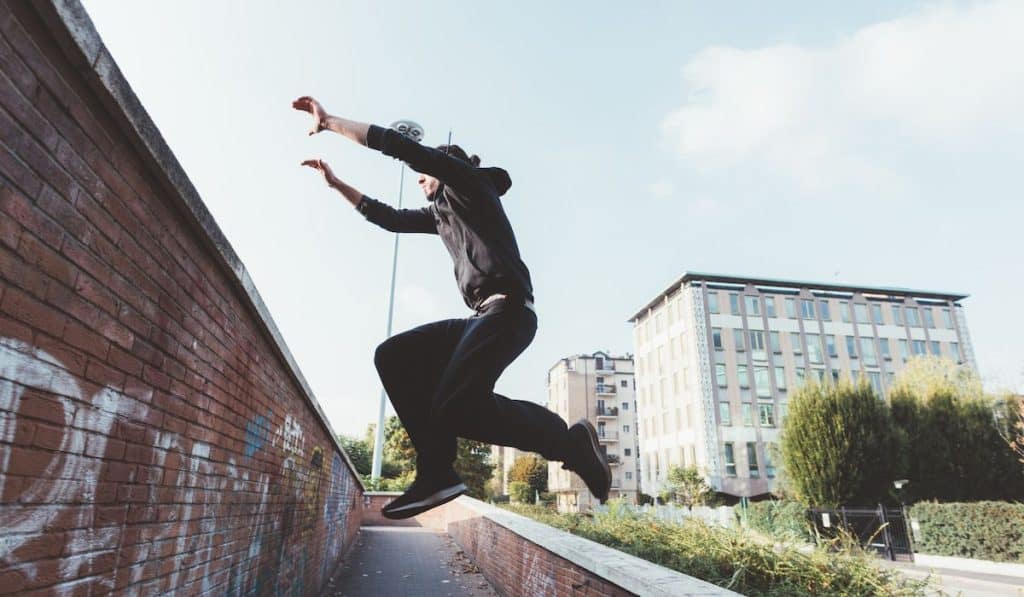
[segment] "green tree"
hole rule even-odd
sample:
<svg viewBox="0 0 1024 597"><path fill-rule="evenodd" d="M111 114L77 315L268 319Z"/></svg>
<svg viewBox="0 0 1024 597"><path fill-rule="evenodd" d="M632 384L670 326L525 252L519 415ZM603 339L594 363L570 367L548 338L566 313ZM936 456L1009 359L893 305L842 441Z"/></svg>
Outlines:
<svg viewBox="0 0 1024 597"><path fill-rule="evenodd" d="M706 482L703 476L696 467L670 466L664 486L663 499L667 502L669 498L691 510L694 506L704 504L713 490Z"/></svg>
<svg viewBox="0 0 1024 597"><path fill-rule="evenodd" d="M458 441L457 455L454 467L467 486L469 495L481 499L487 499L487 484L492 475L494 467L490 462L491 446L485 443L461 438Z"/></svg>
<svg viewBox="0 0 1024 597"><path fill-rule="evenodd" d="M897 376L890 397L894 421L907 438L906 460L901 475L911 481L904 496L908 501L931 500L949 501L1008 500L1019 499L1024 493L1024 471L1013 452L1006 449L1006 442L1000 433L1000 420L1006 420L1007 404L1005 399L984 395L978 375L968 367L956 365L947 359L926 357L916 359L906 375L902 372Z"/></svg>
<svg viewBox="0 0 1024 597"><path fill-rule="evenodd" d="M511 467L508 474L509 481L519 481L527 483L530 486L531 490L543 493L547 492L548 484L548 462L543 458L534 454L528 454L516 458Z"/></svg>
<svg viewBox="0 0 1024 597"><path fill-rule="evenodd" d="M873 504L887 496L894 476L899 469L896 456L902 443L900 434L893 424L888 407L876 397L869 383L863 378L855 386L847 382L823 386L810 382L798 389L790 401L789 415L785 420L781 438L781 456L793 492L798 500L809 505L824 507Z"/></svg>
<svg viewBox="0 0 1024 597"><path fill-rule="evenodd" d="M511 501L519 503L531 503L533 500L533 492L527 483L520 481L513 481L509 483L509 495Z"/></svg>
<svg viewBox="0 0 1024 597"><path fill-rule="evenodd" d="M371 472L372 458L372 447L367 445L365 440L350 437L339 433L338 439L349 458L359 474L368 476Z"/></svg>

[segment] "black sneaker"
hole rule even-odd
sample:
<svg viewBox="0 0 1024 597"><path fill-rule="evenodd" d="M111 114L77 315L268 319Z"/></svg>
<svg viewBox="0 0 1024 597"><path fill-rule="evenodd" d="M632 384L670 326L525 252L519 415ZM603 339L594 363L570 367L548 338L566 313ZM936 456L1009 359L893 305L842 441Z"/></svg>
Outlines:
<svg viewBox="0 0 1024 597"><path fill-rule="evenodd" d="M417 479L412 484L403 494L382 508L382 514L385 518L394 519L403 519L412 517L452 500L467 491L467 487L453 470L438 477L417 475Z"/></svg>
<svg viewBox="0 0 1024 597"><path fill-rule="evenodd" d="M571 453L569 458L563 463L562 468L576 473L585 483L592 494L603 504L608 498L612 480L611 470L600 448L597 433L592 424L586 419L581 419L570 427L568 431L571 439Z"/></svg>

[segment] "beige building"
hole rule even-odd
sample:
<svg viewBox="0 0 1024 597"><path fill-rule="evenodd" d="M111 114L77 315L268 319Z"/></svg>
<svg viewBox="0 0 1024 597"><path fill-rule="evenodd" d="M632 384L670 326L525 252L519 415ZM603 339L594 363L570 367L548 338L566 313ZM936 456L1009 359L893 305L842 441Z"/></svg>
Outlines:
<svg viewBox="0 0 1024 597"><path fill-rule="evenodd" d="M507 446L492 445L490 461L495 467L493 476L500 481L501 493L505 495L509 495L509 482L508 475L516 459L521 456L533 454L532 453L521 451L513 447Z"/></svg>
<svg viewBox="0 0 1024 597"><path fill-rule="evenodd" d="M773 490L777 471L773 457L789 394L808 377L823 381L865 377L884 398L896 372L914 355L940 355L977 369L961 304L964 294L768 279L758 279L688 272L629 319L634 325L642 492L657 496L670 466L697 466L717 491L736 496L757 496Z"/></svg>
<svg viewBox="0 0 1024 597"><path fill-rule="evenodd" d="M548 371L548 409L556 413L571 425L582 418L588 418L598 431L600 444L609 461L613 479L610 497L625 497L632 503L637 502L639 470L634 372L632 356L616 357L603 352L598 352L588 355L577 355L561 359ZM561 463L549 463L548 491L556 495L559 511L585 511L598 502L579 477L561 468Z"/></svg>

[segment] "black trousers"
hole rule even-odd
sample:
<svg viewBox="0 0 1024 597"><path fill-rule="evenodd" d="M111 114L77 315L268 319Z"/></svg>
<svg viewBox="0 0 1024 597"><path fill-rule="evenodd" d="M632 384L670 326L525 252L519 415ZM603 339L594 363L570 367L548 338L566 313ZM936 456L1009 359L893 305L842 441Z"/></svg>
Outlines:
<svg viewBox="0 0 1024 597"><path fill-rule="evenodd" d="M492 302L469 318L444 320L423 325L391 337L378 346L375 355L375 364L387 393L417 452L417 474L436 474L450 469L456 457L457 436L538 453L549 460L563 461L568 449L567 423L556 414L533 402L516 400L494 393L495 382L504 370L533 340L537 327L537 315L520 301L509 298Z"/></svg>

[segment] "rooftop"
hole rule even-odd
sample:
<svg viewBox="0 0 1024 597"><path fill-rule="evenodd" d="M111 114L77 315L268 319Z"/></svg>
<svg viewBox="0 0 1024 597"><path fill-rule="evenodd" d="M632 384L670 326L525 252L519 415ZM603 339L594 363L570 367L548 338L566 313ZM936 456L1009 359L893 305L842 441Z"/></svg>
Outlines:
<svg viewBox="0 0 1024 597"><path fill-rule="evenodd" d="M849 293L854 293L958 301L968 297L965 293L919 290L897 287L863 286L837 282L833 283L760 277L751 277L701 272L686 272L628 320L633 323L663 299L689 282L696 281L744 286L749 285L782 289L795 289L806 288L823 291Z"/></svg>

